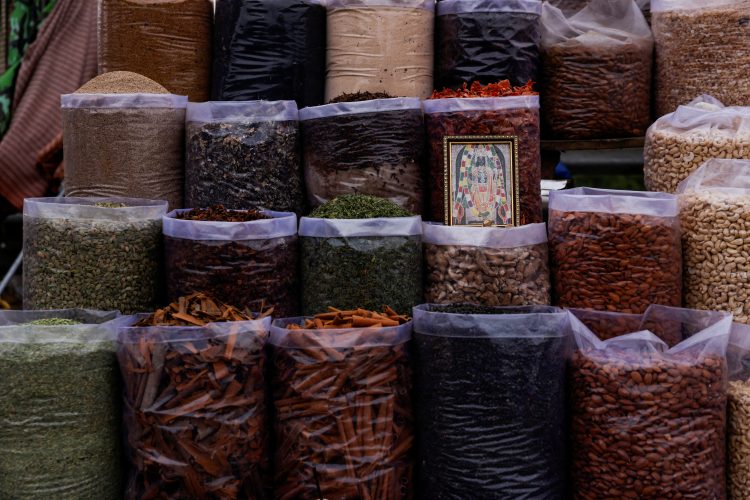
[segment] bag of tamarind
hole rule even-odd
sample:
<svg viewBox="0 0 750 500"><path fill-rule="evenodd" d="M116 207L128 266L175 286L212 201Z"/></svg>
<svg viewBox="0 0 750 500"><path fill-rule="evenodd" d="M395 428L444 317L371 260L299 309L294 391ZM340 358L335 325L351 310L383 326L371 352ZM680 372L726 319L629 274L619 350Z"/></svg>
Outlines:
<svg viewBox="0 0 750 500"><path fill-rule="evenodd" d="M732 316L726 313L651 306L643 316L641 328L651 327L602 341L571 313L572 330L575 348L569 367L573 487L578 499L625 498L627 492L635 492L640 498L725 498L727 378L728 374L727 349L732 328ZM659 329L680 331L682 340L671 348L654 333Z"/></svg>

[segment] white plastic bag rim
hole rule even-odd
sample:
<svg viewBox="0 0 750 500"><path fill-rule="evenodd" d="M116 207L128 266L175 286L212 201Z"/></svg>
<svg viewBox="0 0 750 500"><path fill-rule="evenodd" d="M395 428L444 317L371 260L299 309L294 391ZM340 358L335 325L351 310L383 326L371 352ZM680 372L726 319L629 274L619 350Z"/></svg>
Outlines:
<svg viewBox="0 0 750 500"><path fill-rule="evenodd" d="M671 11L682 11L704 9L727 6L738 4L737 0L651 0L651 14L655 13Z"/></svg>
<svg viewBox="0 0 750 500"><path fill-rule="evenodd" d="M300 221L299 232L300 237L317 237L321 238L338 237L388 237L421 236L422 232L422 223L421 216L412 216L410 217L378 218L360 219L328 219L308 217L302 217Z"/></svg>
<svg viewBox="0 0 750 500"><path fill-rule="evenodd" d="M246 123L292 121L298 121L299 114L296 102L291 100L273 101L257 100L253 101L211 101L199 103L187 103L186 123Z"/></svg>
<svg viewBox="0 0 750 500"><path fill-rule="evenodd" d="M410 10L417 9L426 10L434 12L435 8L435 4L434 0L328 0L325 4L328 9L353 8L361 8L384 7L410 9Z"/></svg>
<svg viewBox="0 0 750 500"><path fill-rule="evenodd" d="M737 196L745 196L750 195L750 160L738 159L727 159L713 158L706 161L686 178L678 184L676 191L678 195L694 192L699 194L720 193ZM711 185L708 181L712 180L712 176L719 176L720 172L725 174L720 177L727 180L727 185ZM745 182L745 186L740 186L738 179ZM745 171L741 177L739 170Z"/></svg>
<svg viewBox="0 0 750 500"><path fill-rule="evenodd" d="M65 94L61 96L61 106L64 109L75 108L164 108L185 109L188 105L188 97L170 94L77 94Z"/></svg>
<svg viewBox="0 0 750 500"><path fill-rule="evenodd" d="M303 108L299 112L299 117L300 121L304 121L329 117L372 113L405 110L422 110L422 101L418 98L401 98L378 99L358 102L338 103Z"/></svg>
<svg viewBox="0 0 750 500"><path fill-rule="evenodd" d="M290 337L297 335L306 335L311 336L320 335L333 342L326 343L322 347L337 349L343 349L355 347L373 347L402 345L412 339L413 320L395 327L373 327L330 330L306 329L289 330L288 325L303 325L306 317L296 317L294 318L286 318L273 321L268 343L273 346L292 349L302 347L321 348L321 342L312 342L305 346L299 346L290 342ZM387 341L371 342L373 332L378 332L381 336L390 337Z"/></svg>
<svg viewBox="0 0 750 500"><path fill-rule="evenodd" d="M669 193L602 189L584 187L567 190L550 192L549 205L549 211L574 212L593 212L619 214L628 214L647 215L661 217L677 217L679 213L678 197Z"/></svg>
<svg viewBox="0 0 750 500"><path fill-rule="evenodd" d="M82 309L61 309L57 310L31 311L0 311L0 344L87 344L111 342L113 353L117 329L135 323L135 316L122 316L119 311L101 311ZM47 318L77 319L85 322L75 325L29 325L28 322Z"/></svg>
<svg viewBox="0 0 750 500"><path fill-rule="evenodd" d="M451 245L500 249L518 248L547 243L547 230L545 222L510 228L449 226L440 223L430 222L423 222L423 243L441 246Z"/></svg>
<svg viewBox="0 0 750 500"><path fill-rule="evenodd" d="M531 96L484 97L466 98L452 98L432 99L424 100L423 104L424 114L430 114L467 111L487 111L524 108L527 109L539 109L539 95Z"/></svg>
<svg viewBox="0 0 750 500"><path fill-rule="evenodd" d="M24 200L23 215L30 217L54 219L79 219L125 221L135 221L155 219L160 220L168 211L168 202L161 200L151 200L135 198L105 197L75 197L49 198L28 198ZM117 208L101 207L93 206L97 203L125 203L127 207Z"/></svg>
<svg viewBox="0 0 750 500"><path fill-rule="evenodd" d="M278 212L263 210L261 213L272 218L252 221L240 222L212 221L200 221L180 219L175 217L179 214L188 212L192 209L177 209L163 216L163 234L168 237L191 240L204 241L232 241L265 240L293 236L297 234L297 215L290 212Z"/></svg>
<svg viewBox="0 0 750 500"><path fill-rule="evenodd" d="M272 318L266 317L261 319L241 321L209 323L203 326L144 326L140 327L130 326L118 328L117 340L118 344L136 344L143 338L159 343L180 343L204 340L208 338L224 338L233 335L245 335L262 333L269 334ZM137 320L150 316L147 314L141 314L136 316Z"/></svg>
<svg viewBox="0 0 750 500"><path fill-rule="evenodd" d="M442 0L437 2L437 16L478 12L497 12L520 13L528 13L541 15L542 9L542 0Z"/></svg>

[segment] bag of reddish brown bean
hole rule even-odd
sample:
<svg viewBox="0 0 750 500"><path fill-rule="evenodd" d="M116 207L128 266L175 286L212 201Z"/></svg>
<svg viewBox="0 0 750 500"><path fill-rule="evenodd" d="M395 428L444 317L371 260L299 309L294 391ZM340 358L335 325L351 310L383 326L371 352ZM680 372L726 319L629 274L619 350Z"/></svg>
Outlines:
<svg viewBox="0 0 750 500"><path fill-rule="evenodd" d="M602 340L607 340L634 332L638 332L647 330L652 332L670 347L674 346L685 340L685 333L681 325L670 320L673 313L673 308L665 306L652 306L643 314L631 314L585 309L568 309L571 313Z"/></svg>
<svg viewBox="0 0 750 500"><path fill-rule="evenodd" d="M572 473L575 498L589 500L620 500L624 498L676 498L721 499L726 497L726 469L727 348L733 320L730 314L655 306L645 314L646 319L655 311L663 310L661 328L680 328L685 340L670 348L650 331L642 331L602 341L571 315L576 348L569 369L573 456Z"/></svg>
<svg viewBox="0 0 750 500"><path fill-rule="evenodd" d="M678 199L671 194L581 188L550 193L549 206L549 239L556 304L562 307L600 310L636 314L643 314L651 303L680 307L682 298L682 263Z"/></svg>

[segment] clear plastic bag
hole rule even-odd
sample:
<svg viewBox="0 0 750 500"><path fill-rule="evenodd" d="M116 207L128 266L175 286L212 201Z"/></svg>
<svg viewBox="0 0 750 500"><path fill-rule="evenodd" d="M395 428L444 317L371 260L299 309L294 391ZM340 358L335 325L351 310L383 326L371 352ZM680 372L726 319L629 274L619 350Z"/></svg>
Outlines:
<svg viewBox="0 0 750 500"><path fill-rule="evenodd" d="M183 207L184 172L184 126L187 97L167 94L68 94L62 96L62 116L65 151L65 190L67 196L124 197L167 200L172 209Z"/></svg>
<svg viewBox="0 0 750 500"><path fill-rule="evenodd" d="M471 84L474 80L485 85L507 79L517 87L539 79L540 61L539 57L541 1L537 0L444 0L437 3L435 89L460 88L463 83Z"/></svg>
<svg viewBox="0 0 750 500"><path fill-rule="evenodd" d="M125 419L128 456L131 468L125 497L129 499L156 498L254 498L258 499L271 498L269 432L267 425L265 366L266 361L265 346L269 336L270 317L263 320L208 324L204 327L145 327L120 329L117 354L124 383Z"/></svg>
<svg viewBox="0 0 750 500"><path fill-rule="evenodd" d="M167 297L170 302L194 292L204 292L210 296L240 309L256 311L272 306L277 317L288 317L299 313L298 282L298 258L297 219L294 213L267 212L263 214L273 218L246 222L219 222L176 219L176 215L190 210L182 210L169 213L163 220L166 272Z"/></svg>
<svg viewBox="0 0 750 500"><path fill-rule="evenodd" d="M85 308L104 310L119 310L127 314L154 309L160 298L162 247L162 217L167 211L167 202L138 199L118 198L27 198L24 204L24 260L23 264L24 284L24 308L30 310L42 309Z"/></svg>
<svg viewBox="0 0 750 500"><path fill-rule="evenodd" d="M682 262L679 211L677 197L668 194L581 188L551 193L549 205L549 239L556 304L562 307L600 310L636 314L643 314L651 303L679 307L682 300Z"/></svg>
<svg viewBox="0 0 750 500"><path fill-rule="evenodd" d="M433 305L422 305L414 309L414 357L416 407L418 412L420 489L424 498L467 498L467 492L473 498L564 498L566 490L566 438L565 373L569 335L569 317L561 310L549 307L487 308L474 314L470 305L465 313L436 312Z"/></svg>
<svg viewBox="0 0 750 500"><path fill-rule="evenodd" d="M326 8L319 1L310 0L217 0L216 5L212 98L217 101L239 101L260 99L277 100L295 100L299 107L323 104L325 84L326 42Z"/></svg>
<svg viewBox="0 0 750 500"><path fill-rule="evenodd" d="M556 139L594 139L643 136L650 123L650 112L653 40L649 26L634 0L591 0L584 9L569 17L551 5L545 4L541 20L543 68L542 114L546 131Z"/></svg>
<svg viewBox="0 0 750 500"><path fill-rule="evenodd" d="M287 330L288 325L300 324L301 318L274 321L271 334L273 400L276 414L276 482L275 497L281 500L307 498L359 499L363 498L404 499L413 497L414 441L414 425L411 403L411 374L409 362L409 345L412 322L394 328L365 328L338 330Z"/></svg>
<svg viewBox="0 0 750 500"><path fill-rule="evenodd" d="M750 481L750 326L734 323L728 353L729 360L730 378L728 393L728 475L728 497L736 500L745 500L750 497L750 491L747 487Z"/></svg>
<svg viewBox="0 0 750 500"><path fill-rule="evenodd" d="M469 303L490 306L548 305L551 301L546 226L542 223L513 228L478 228L447 226L426 222L423 226L423 244L426 268L425 301L436 304Z"/></svg>
<svg viewBox="0 0 750 500"><path fill-rule="evenodd" d="M571 315L576 346L570 368L573 458L572 463L573 488L579 498L622 498L632 491L643 498L725 498L727 349L733 319L728 314L671 308L661 321L671 325L682 325L687 339L670 349L649 330L602 341Z"/></svg>
<svg viewBox="0 0 750 500"><path fill-rule="evenodd" d="M349 194L368 194L388 199L413 213L422 213L424 209L423 188L423 161L426 154L421 100L414 98L398 98L334 104L300 110L301 127L303 136L306 186L310 205L316 207L340 195Z"/></svg>

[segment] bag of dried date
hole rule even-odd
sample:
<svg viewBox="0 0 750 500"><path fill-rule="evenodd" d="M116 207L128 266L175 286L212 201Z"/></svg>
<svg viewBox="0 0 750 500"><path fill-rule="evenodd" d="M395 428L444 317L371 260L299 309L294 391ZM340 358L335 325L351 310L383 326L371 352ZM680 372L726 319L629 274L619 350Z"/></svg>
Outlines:
<svg viewBox="0 0 750 500"><path fill-rule="evenodd" d="M567 308L591 309L636 314L643 314L652 303L680 307L682 299L682 255L681 251L679 209L676 196L668 194L586 188L551 192L549 204L549 240L556 305Z"/></svg>
<svg viewBox="0 0 750 500"><path fill-rule="evenodd" d="M306 188L310 205L316 207L340 195L358 193L372 195L388 199L413 213L423 213L423 162L425 155L424 131L421 100L414 98L394 98L332 104L302 109L300 117L303 138Z"/></svg>
<svg viewBox="0 0 750 500"><path fill-rule="evenodd" d="M576 348L569 369L571 421L573 490L581 498L623 498L631 491L644 498L725 498L726 465L727 348L732 327L732 318L730 314L654 306L646 312L645 319L655 311L662 311L658 322L662 329L680 328L685 340L671 348L650 331L642 331L602 341L571 315Z"/></svg>
<svg viewBox="0 0 750 500"><path fill-rule="evenodd" d="M273 307L274 315L284 317L299 314L298 282L297 267L298 261L297 219L295 213L248 210L228 211L219 206L206 209L180 210L171 212L163 218L167 297L171 301L193 292L204 292L217 299L239 308L255 311Z"/></svg>
<svg viewBox="0 0 750 500"><path fill-rule="evenodd" d="M490 306L549 305L551 298L546 225L542 223L513 228L478 228L442 225L437 223L424 223L422 237L426 268L425 300L430 303L441 304L469 303Z"/></svg>
<svg viewBox="0 0 750 500"><path fill-rule="evenodd" d="M649 26L634 0L591 0L585 8L570 17L557 8L545 3L541 19L543 75L542 110L545 132L558 139L595 139L643 136L650 123L650 111L653 41Z"/></svg>
<svg viewBox="0 0 750 500"><path fill-rule="evenodd" d="M570 330L568 316L561 309L540 306L499 308L469 305L421 305L414 309L414 354L415 388L419 443L419 484L424 498L467 498L467 491L474 498L564 498L566 490L567 454L566 438L565 377Z"/></svg>

